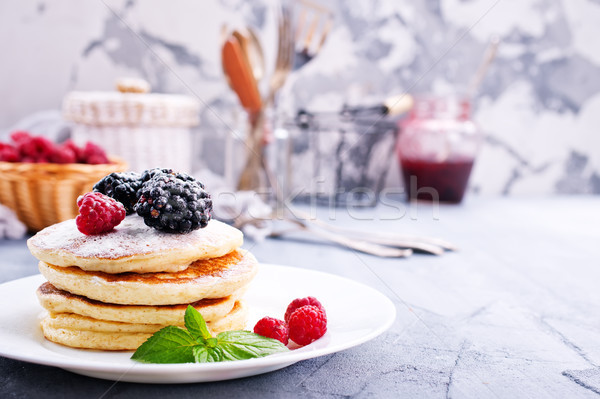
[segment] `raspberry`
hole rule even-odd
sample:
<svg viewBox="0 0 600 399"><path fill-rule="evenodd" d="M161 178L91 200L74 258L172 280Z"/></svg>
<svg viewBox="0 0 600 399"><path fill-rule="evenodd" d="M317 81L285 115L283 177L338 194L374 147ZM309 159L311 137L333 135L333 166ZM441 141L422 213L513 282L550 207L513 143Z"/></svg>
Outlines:
<svg viewBox="0 0 600 399"><path fill-rule="evenodd" d="M38 136L26 138L25 133L21 135L12 135L14 136L18 136L18 139L14 139L16 144L16 148L24 159L30 159L38 163L48 162L50 159L55 149L55 145L48 139L42 136ZM18 133L24 133L23 131Z"/></svg>
<svg viewBox="0 0 600 399"><path fill-rule="evenodd" d="M323 336L327 330L327 318L325 312L317 306L307 305L297 309L291 314L288 326L289 330L289 338L297 344L300 345L307 345Z"/></svg>
<svg viewBox="0 0 600 399"><path fill-rule="evenodd" d="M75 162L81 163L85 163L83 149L77 145L70 139L63 143L63 147L68 148L74 152L76 160Z"/></svg>
<svg viewBox="0 0 600 399"><path fill-rule="evenodd" d="M254 328L254 333L258 334L265 337L275 339L281 342L285 345L287 345L289 337L288 327L284 321L270 317L264 317L258 321Z"/></svg>
<svg viewBox="0 0 600 399"><path fill-rule="evenodd" d="M28 132L24 131L14 131L16 132L12 132L10 136L12 140L15 144L18 144L22 142L27 142L31 140L32 136Z"/></svg>
<svg viewBox="0 0 600 399"><path fill-rule="evenodd" d="M0 161L5 162L19 162L20 160L20 156L18 152L12 145L8 144L0 143Z"/></svg>
<svg viewBox="0 0 600 399"><path fill-rule="evenodd" d="M77 160L76 154L72 149L65 145L55 148L49 160L54 163L64 164L69 163L75 163Z"/></svg>
<svg viewBox="0 0 600 399"><path fill-rule="evenodd" d="M310 296L305 298L299 298L295 299L289 304L285 313L284 319L286 323L289 323L290 315L298 308L308 305L312 305L317 307L321 309L325 314L325 310L323 306L315 297Z"/></svg>
<svg viewBox="0 0 600 399"><path fill-rule="evenodd" d="M107 157L105 152L102 148L95 144L91 142L87 142L83 149L83 153L82 157L84 162L88 164L105 164L110 163Z"/></svg>
<svg viewBox="0 0 600 399"><path fill-rule="evenodd" d="M79 231L87 235L94 235L110 231L122 221L125 217L125 209L123 205L115 200L103 194L96 192L91 192L77 198L77 203L80 213L76 218L76 224Z"/></svg>

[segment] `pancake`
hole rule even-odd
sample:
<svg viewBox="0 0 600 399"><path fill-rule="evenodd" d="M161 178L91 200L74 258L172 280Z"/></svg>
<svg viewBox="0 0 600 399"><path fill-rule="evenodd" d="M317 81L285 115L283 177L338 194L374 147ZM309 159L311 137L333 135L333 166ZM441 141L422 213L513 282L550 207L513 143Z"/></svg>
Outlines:
<svg viewBox="0 0 600 399"><path fill-rule="evenodd" d="M62 267L77 266L83 270L110 273L135 272L139 273L162 272L174 272L184 270L193 261L223 256L241 246L243 242L242 231L216 220L211 220L206 227L186 234L165 233L145 225L143 219L136 215L129 215L113 231L99 235L87 236L78 231L74 219L55 224L42 230L28 240L27 244L32 254L40 260L53 265Z"/></svg>
<svg viewBox="0 0 600 399"><path fill-rule="evenodd" d="M258 263L252 254L244 250L238 249L224 256L216 258L195 261L185 270L176 272L148 273L143 274L133 273L112 274L94 271L84 271L77 267L60 267L39 261L39 270L52 285L67 292L103 302L127 305L170 305L191 303L206 298L220 298L228 296L249 283L258 271Z"/></svg>
<svg viewBox="0 0 600 399"><path fill-rule="evenodd" d="M59 289L47 282L40 286L36 292L40 304L48 311L53 314L60 313L72 313L97 319L130 323L156 324L184 326L184 315L188 304L170 305L127 305L106 303L94 300ZM237 299L241 298L247 287L243 287L227 297L200 300L190 304L199 311L207 322L222 318L232 310Z"/></svg>
<svg viewBox="0 0 600 399"><path fill-rule="evenodd" d="M41 323L43 334L49 340L64 345L77 348L108 350L135 350L154 333L166 326L155 324L143 324L125 323L97 320L84 316L67 313L60 313L46 316ZM206 323L214 336L222 331L239 330L246 327L248 310L243 301L237 301L232 311L220 320Z"/></svg>

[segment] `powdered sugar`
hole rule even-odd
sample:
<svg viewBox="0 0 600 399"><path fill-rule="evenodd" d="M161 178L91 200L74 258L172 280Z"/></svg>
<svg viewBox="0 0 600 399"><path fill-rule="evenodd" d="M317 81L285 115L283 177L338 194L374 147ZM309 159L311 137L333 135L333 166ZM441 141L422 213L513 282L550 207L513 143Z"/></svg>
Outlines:
<svg viewBox="0 0 600 399"><path fill-rule="evenodd" d="M42 251L59 251L69 253L76 257L104 259L110 260L142 255L153 254L175 250L181 250L201 246L213 246L217 247L230 237L232 227L215 220L211 220L206 228L196 230L187 234L177 234L165 233L149 227L145 225L142 218L136 215L129 215L113 231L95 236L87 236L78 231L73 219L49 227L39 232L30 239L29 245L33 246Z"/></svg>

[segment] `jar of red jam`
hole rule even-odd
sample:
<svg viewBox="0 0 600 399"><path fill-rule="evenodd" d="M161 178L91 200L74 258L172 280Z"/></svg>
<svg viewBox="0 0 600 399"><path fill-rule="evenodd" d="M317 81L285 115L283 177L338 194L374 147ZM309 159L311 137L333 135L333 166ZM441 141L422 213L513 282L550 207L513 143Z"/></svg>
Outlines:
<svg viewBox="0 0 600 399"><path fill-rule="evenodd" d="M406 191L410 199L457 203L461 202L468 182L472 167L480 147L482 135L476 124L471 119L471 102L463 97L451 96L429 96L425 97L417 97L408 118L402 122L401 134L397 145L397 149Z"/></svg>

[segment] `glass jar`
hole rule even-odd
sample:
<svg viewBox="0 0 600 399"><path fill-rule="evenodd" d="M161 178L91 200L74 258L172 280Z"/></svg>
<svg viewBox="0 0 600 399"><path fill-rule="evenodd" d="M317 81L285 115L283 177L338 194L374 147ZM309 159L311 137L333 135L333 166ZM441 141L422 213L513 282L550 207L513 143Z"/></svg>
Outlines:
<svg viewBox="0 0 600 399"><path fill-rule="evenodd" d="M288 147L287 151L277 150L277 155L286 154L284 162L270 163L283 165L276 170L286 171L281 184L287 197L296 202L336 206L349 206L358 207L375 206L382 190L385 186L386 176L393 162L398 127L396 123L380 117L353 117L334 112L309 113L302 110L297 116L275 132L275 137L282 137L280 133L286 133Z"/></svg>
<svg viewBox="0 0 600 399"><path fill-rule="evenodd" d="M405 186L409 199L414 199L458 203L462 201L472 168L481 144L482 134L471 118L471 103L467 98L453 96L447 97L416 97L414 106L408 118L402 122L402 132L398 141L397 150Z"/></svg>

